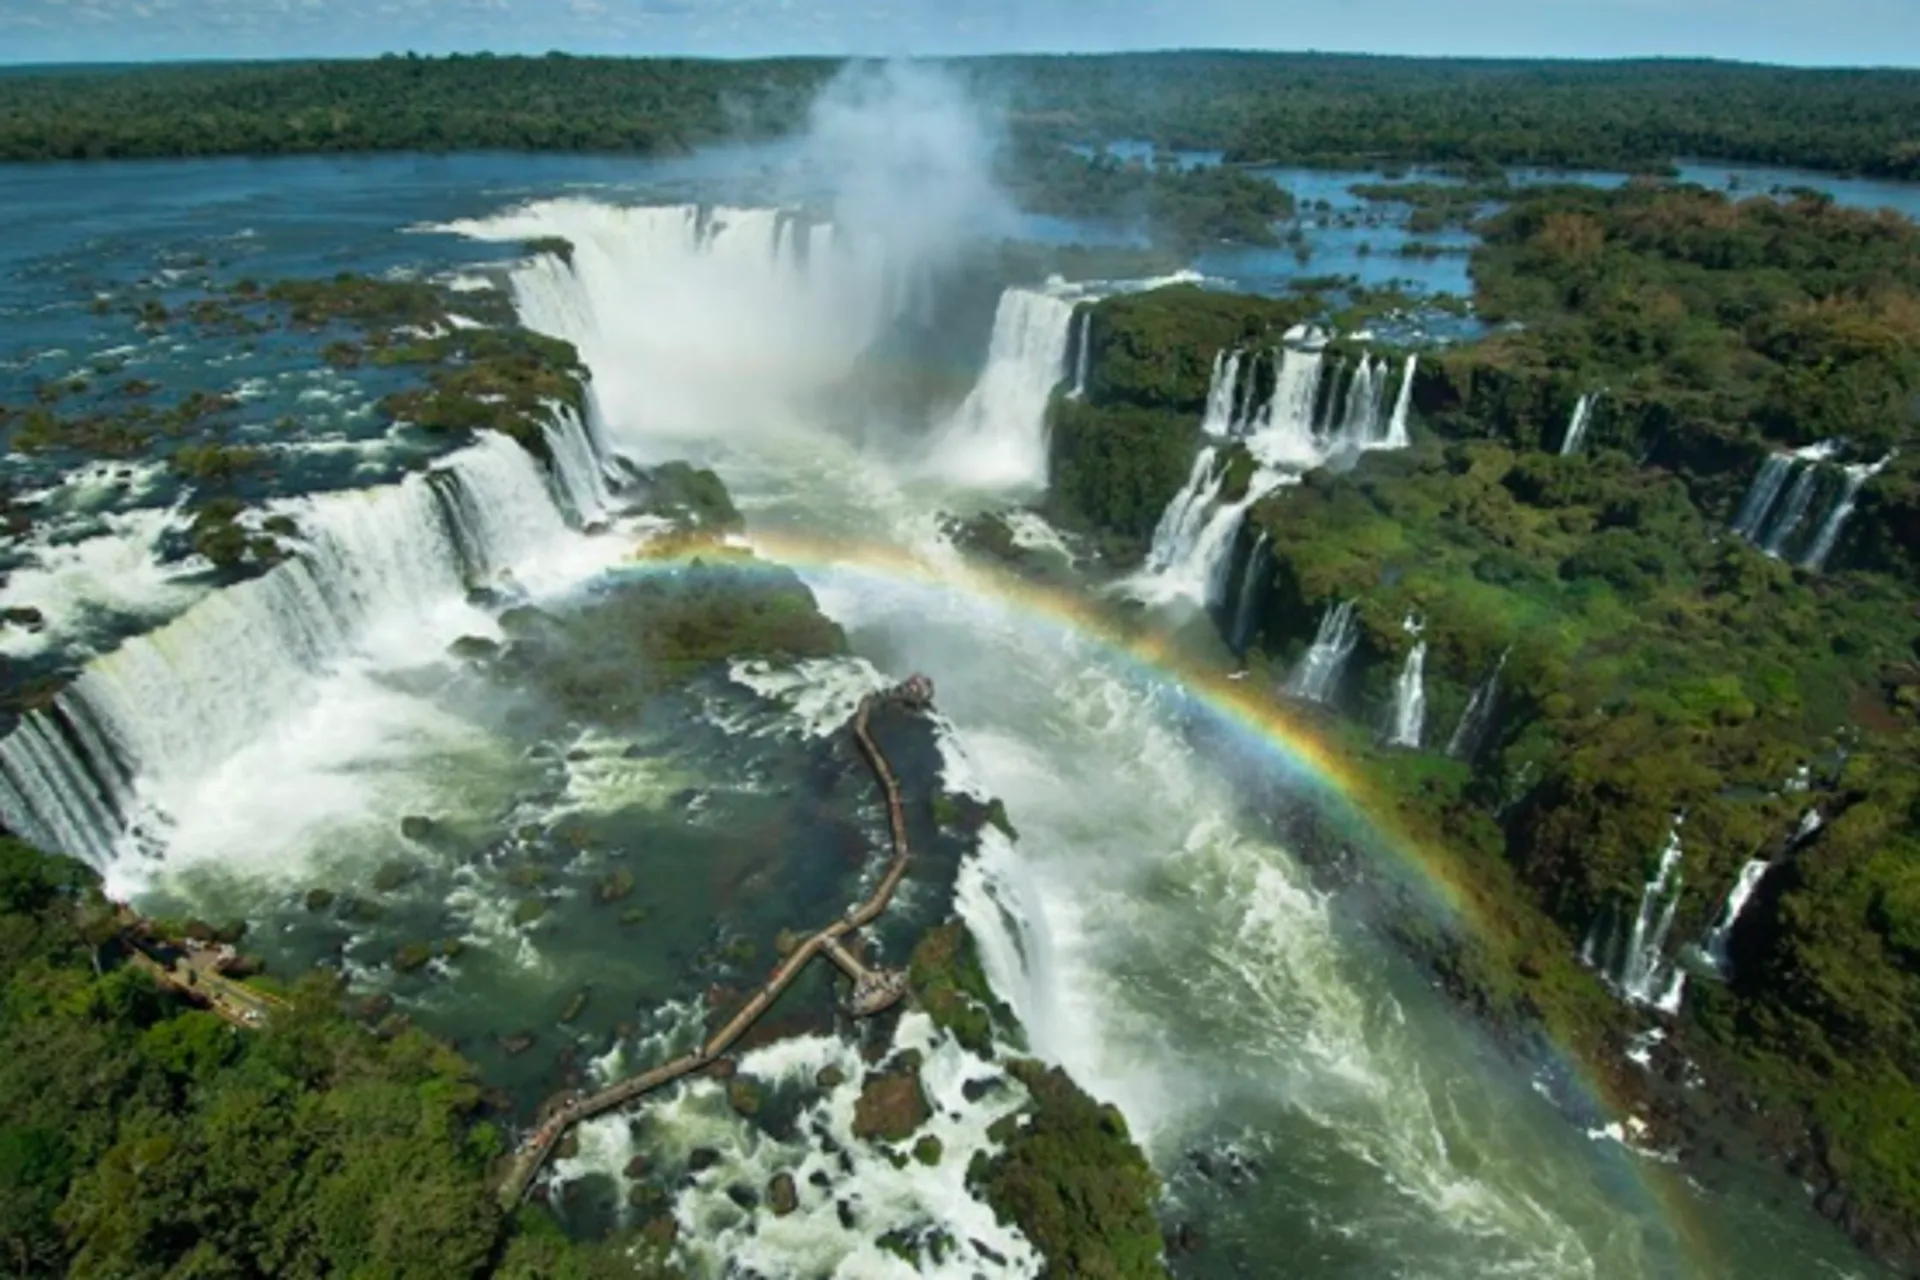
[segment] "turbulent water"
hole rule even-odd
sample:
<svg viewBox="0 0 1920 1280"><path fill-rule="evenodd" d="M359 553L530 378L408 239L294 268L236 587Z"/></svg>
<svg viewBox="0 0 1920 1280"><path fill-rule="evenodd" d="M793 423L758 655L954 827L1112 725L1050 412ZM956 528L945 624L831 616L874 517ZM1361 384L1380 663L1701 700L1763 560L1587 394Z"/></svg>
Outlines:
<svg viewBox="0 0 1920 1280"><path fill-rule="evenodd" d="M917 669L937 680L946 785L1005 800L1019 839L989 835L954 889L995 987L1029 1028L1034 1049L1122 1108L1168 1185L1168 1217L1200 1224L1208 1246L1177 1269L1192 1276L1596 1277L1814 1273L1848 1254L1792 1211L1691 1188L1648 1157L1589 1135L1325 892L1235 779L1284 775L1283 762L1111 647L980 588L940 532L939 511L987 504L1045 483L1045 399L1078 379L1069 302L1046 288L1004 293L971 394L915 420L876 423L859 381L877 343L904 324L924 327L949 263L884 220L786 214L733 191L718 210L684 202L701 174L674 172L658 192L528 190L493 172L375 216L382 245L452 267L493 246L525 323L574 342L594 372L590 421L558 421L557 480L497 439L442 458L431 471L363 493L313 496L307 554L244 587L165 601L167 625L97 661L59 706L4 742L7 816L100 860L120 888L277 920L289 955L330 955L364 983L389 983L430 1026L497 1035L503 1014L542 1027L589 973L596 992L577 1039L603 1075L686 1038L686 959L714 946L710 916L769 932L793 893L811 909L846 889L843 841L874 829L870 806L839 798L796 826L789 807L837 769L827 738L863 692ZM793 559L860 656L797 671L740 664L640 724L529 744L441 656L452 638L496 629L463 589L479 577L559 608L616 563L643 530L615 514L606 534L585 527L615 505L607 474L616 454L644 464L684 456L720 470L768 559ZM755 1230L712 1181L681 1191L671 1206L703 1274L904 1274L872 1241L891 1224L930 1213L992 1248L1005 1274L1033 1274L1033 1251L964 1192L960 1176L1000 1103L965 1103L966 1055L911 1018L902 1039L923 1045L948 1160L898 1169L850 1141L848 1088L823 1103L818 1123L854 1154L862 1226L844 1229L829 1199ZM820 1166L821 1150L745 1127L708 1083L587 1128L560 1181L617 1180L629 1157L721 1147L748 1183ZM454 920L467 955L402 982L361 932L345 937L298 908L301 892L321 880L365 892L377 866L405 851L431 865L392 900L390 919ZM1405 442L1406 402L1383 361L1355 366L1338 419L1312 417L1321 358L1287 351L1267 420L1385 448ZM1176 520L1181 581L1212 599L1211 566L1234 542L1212 474L1196 466L1195 509ZM777 1086L853 1060L842 1043L810 1035L752 1052L743 1066ZM1349 605L1331 611L1295 682L1299 697L1331 697L1353 640ZM652 914L636 935L586 911L598 876L618 864L639 868ZM567 928L516 920L513 898L542 875ZM814 860L784 873L757 860L769 830ZM522 240L566 235L574 258L516 258ZM410 844L397 833L406 814L435 814L435 835ZM578 824L571 852L544 844L562 819ZM1325 800L1275 783L1283 809ZM529 1072L482 1045L490 1073Z"/></svg>

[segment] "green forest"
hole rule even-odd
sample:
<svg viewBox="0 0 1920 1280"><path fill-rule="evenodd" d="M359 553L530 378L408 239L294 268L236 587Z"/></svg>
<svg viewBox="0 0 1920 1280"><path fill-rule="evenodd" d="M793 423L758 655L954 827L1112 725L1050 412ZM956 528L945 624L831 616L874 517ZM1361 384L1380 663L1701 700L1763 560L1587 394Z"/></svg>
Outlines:
<svg viewBox="0 0 1920 1280"><path fill-rule="evenodd" d="M1093 143L1136 137L1169 147L1220 150L1231 161L1353 166L1402 161L1651 170L1689 156L1895 177L1920 176L1920 72L1789 69L1702 61L1537 62L1250 53L1167 54L966 59L946 64L987 104L1003 108L1016 140ZM541 57L391 57L362 61L175 65L0 76L0 160L413 150L543 150L650 154L787 132L804 122L808 101L841 64L820 58L745 62L575 57L556 53Z"/></svg>

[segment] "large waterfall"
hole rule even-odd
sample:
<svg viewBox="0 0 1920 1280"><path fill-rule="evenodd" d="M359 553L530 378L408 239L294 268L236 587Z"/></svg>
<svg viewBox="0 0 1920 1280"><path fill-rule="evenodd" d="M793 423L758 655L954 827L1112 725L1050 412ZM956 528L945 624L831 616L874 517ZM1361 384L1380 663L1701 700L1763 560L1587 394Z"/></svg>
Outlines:
<svg viewBox="0 0 1920 1280"><path fill-rule="evenodd" d="M288 507L304 534L298 553L260 577L211 593L170 623L94 660L50 707L33 713L0 746L0 818L28 839L80 855L102 870L124 853L161 844L168 824L192 787L247 743L304 706L319 679L340 665L378 654L398 662L430 659L475 616L464 604L468 588L532 560L567 533L553 490L533 459L509 438L487 432L470 445L396 485L321 495ZM568 413L556 416L552 429L570 452L591 452L583 423ZM591 490L566 495L570 506L592 501Z"/></svg>
<svg viewBox="0 0 1920 1280"><path fill-rule="evenodd" d="M1393 745L1415 748L1420 746L1425 713L1424 666L1427 649L1426 641L1418 638L1421 628L1417 619L1409 615L1403 626L1415 639L1396 682L1391 724L1386 739Z"/></svg>
<svg viewBox="0 0 1920 1280"><path fill-rule="evenodd" d="M1066 375L1065 361L1075 308L1072 301L1044 292L1014 287L1003 292L998 305L986 367L963 403L935 435L928 466L931 471L981 489L1009 489L1036 492L1045 487L1047 478L1046 410L1053 392Z"/></svg>
<svg viewBox="0 0 1920 1280"><path fill-rule="evenodd" d="M1363 353L1351 366L1338 357L1330 362L1321 346L1288 343L1271 352L1221 351L1215 357L1202 426L1208 437L1240 437L1259 460L1270 466L1306 469L1321 465L1334 456L1369 450L1406 448L1410 442L1408 423L1417 356L1404 360L1390 411L1386 395L1394 375L1386 360ZM1264 404L1255 404L1255 389L1262 367L1272 367L1272 390Z"/></svg>
<svg viewBox="0 0 1920 1280"><path fill-rule="evenodd" d="M1593 393L1585 393L1579 397L1570 417L1559 452L1561 456L1571 456L1578 452L1583 442L1589 426L1596 398Z"/></svg>
<svg viewBox="0 0 1920 1280"><path fill-rule="evenodd" d="M1732 933L1744 909L1772 864L1767 859L1751 859L1743 866L1726 900L1721 913L1702 940L1701 952L1717 974L1724 976L1732 972L1729 944Z"/></svg>
<svg viewBox="0 0 1920 1280"><path fill-rule="evenodd" d="M1320 703L1327 703L1336 692L1346 663L1359 641L1354 602L1346 599L1328 607L1322 617L1313 643L1297 664L1287 683L1286 691L1294 697Z"/></svg>

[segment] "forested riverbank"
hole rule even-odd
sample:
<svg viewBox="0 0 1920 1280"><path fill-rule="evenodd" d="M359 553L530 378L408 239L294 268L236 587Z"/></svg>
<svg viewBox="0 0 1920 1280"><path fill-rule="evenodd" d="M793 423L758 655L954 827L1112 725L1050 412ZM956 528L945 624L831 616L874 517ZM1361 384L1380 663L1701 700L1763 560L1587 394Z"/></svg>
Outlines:
<svg viewBox="0 0 1920 1280"><path fill-rule="evenodd" d="M984 101L1003 104L1015 135L1059 144L1144 139L1169 148L1215 149L1235 161L1343 167L1404 163L1655 170L1691 156L1898 178L1920 177L1920 144L1911 123L1920 110L1920 72L1803 70L1703 61L1538 62L1222 52L972 59L943 64ZM810 98L841 66L826 58L735 62L550 56L389 57L364 61L204 64L14 74L0 78L0 160L32 160L407 150L559 150L662 154L732 139L774 136L804 126Z"/></svg>

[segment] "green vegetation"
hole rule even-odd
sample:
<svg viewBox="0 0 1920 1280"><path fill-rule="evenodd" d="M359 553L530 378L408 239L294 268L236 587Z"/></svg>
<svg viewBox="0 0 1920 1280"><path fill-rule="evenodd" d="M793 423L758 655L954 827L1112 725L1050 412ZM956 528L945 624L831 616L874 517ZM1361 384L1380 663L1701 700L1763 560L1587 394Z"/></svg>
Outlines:
<svg viewBox="0 0 1920 1280"><path fill-rule="evenodd" d="M1009 1071L1031 1093L1031 1103L994 1125L990 1135L1002 1146L994 1155L977 1154L968 1171L968 1185L985 1198L1001 1221L1012 1223L1046 1256L1044 1276L1056 1280L1072 1277L1118 1280L1129 1277L1163 1277L1161 1235L1151 1209L1160 1192L1157 1179L1129 1135L1118 1109L1095 1102L1060 1069L1023 1059L1009 1064Z"/></svg>
<svg viewBox="0 0 1920 1280"><path fill-rule="evenodd" d="M1293 213L1292 197L1273 182L1229 168L1211 167L1185 170L1171 163L1153 166L1127 162L1108 156L1085 157L1056 146L1037 144L1015 149L1004 161L1006 187L1022 207L1041 213L1106 220L1143 229L1155 245L1183 252L1221 241L1268 245L1280 242L1273 225Z"/></svg>
<svg viewBox="0 0 1920 1280"><path fill-rule="evenodd" d="M964 1046L983 1056L991 1052L996 1026L1011 1027L1014 1019L993 993L980 967L974 940L964 925L956 921L929 930L916 945L909 962L911 988L920 1008Z"/></svg>
<svg viewBox="0 0 1920 1280"><path fill-rule="evenodd" d="M986 100L1003 103L1021 145L1143 138L1169 148L1220 149L1232 160L1361 167L1403 161L1452 164L1473 175L1496 163L1654 171L1685 155L1911 178L1920 176L1920 145L1910 124L1920 113L1920 75L1909 71L1802 70L1695 61L1562 62L1416 59L1330 55L1199 52L979 59L947 64ZM766 136L791 130L839 63L821 58L747 62L486 56L179 66L12 74L0 80L0 160L311 152L492 150L669 152L725 138Z"/></svg>
<svg viewBox="0 0 1920 1280"><path fill-rule="evenodd" d="M503 1138L486 1119L474 1070L449 1049L417 1031L390 1024L378 1036L342 1014L333 980L316 974L292 986L289 1005L258 1032L243 1033L159 990L143 973L121 963L111 914L84 866L0 839L0 967L6 974L0 1020L0 1252L12 1274L88 1277L374 1275L401 1277L613 1276L599 1252L568 1245L534 1210L503 1222L484 1178Z"/></svg>

